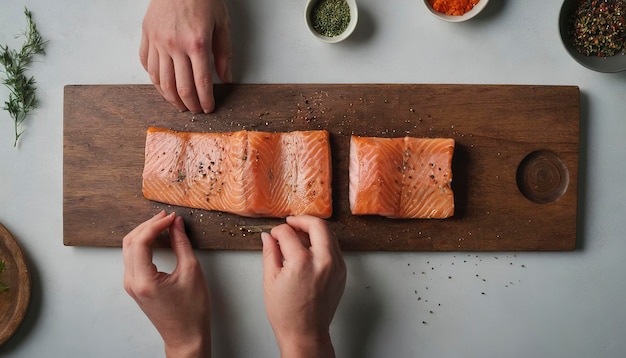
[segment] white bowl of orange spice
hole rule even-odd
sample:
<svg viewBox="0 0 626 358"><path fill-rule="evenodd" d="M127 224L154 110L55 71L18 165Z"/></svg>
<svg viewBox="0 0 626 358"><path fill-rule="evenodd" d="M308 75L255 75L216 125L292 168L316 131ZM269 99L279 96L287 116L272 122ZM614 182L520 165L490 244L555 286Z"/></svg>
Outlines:
<svg viewBox="0 0 626 358"><path fill-rule="evenodd" d="M308 0L305 10L305 21L309 30L318 39L327 43L336 43L344 40L349 37L355 28L357 23L358 17L357 5L355 0Z"/></svg>
<svg viewBox="0 0 626 358"><path fill-rule="evenodd" d="M424 3L429 10L435 17L448 22L461 22L469 20L477 15L486 7L488 0L424 0Z"/></svg>

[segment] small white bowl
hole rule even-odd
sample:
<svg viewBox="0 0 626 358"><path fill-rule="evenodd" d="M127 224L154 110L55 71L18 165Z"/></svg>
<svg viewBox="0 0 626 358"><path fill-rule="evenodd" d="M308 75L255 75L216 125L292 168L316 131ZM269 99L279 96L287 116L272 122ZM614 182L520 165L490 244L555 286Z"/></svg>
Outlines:
<svg viewBox="0 0 626 358"><path fill-rule="evenodd" d="M428 0L424 0L424 4L433 15L438 18L445 21L450 22L461 22L466 21L472 18L480 13L488 4L489 0L481 0L469 11L462 15L458 16L453 16L444 14L437 11L433 9Z"/></svg>
<svg viewBox="0 0 626 358"><path fill-rule="evenodd" d="M313 36L322 41L326 43L335 43L340 42L344 40L350 36L356 27L358 19L358 10L357 5L355 0L345 0L349 7L350 11L350 20L347 27L344 32L339 35L331 37L320 34L314 29L311 19L311 13L313 8L319 0L309 0L305 8L305 13L304 13L306 25Z"/></svg>

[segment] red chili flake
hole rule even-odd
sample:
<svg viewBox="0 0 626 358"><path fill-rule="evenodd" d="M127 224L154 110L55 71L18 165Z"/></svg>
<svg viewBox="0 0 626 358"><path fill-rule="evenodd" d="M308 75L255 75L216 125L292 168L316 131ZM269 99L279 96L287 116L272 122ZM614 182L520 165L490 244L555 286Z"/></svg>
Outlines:
<svg viewBox="0 0 626 358"><path fill-rule="evenodd" d="M570 20L572 24L571 32L572 40L579 53L588 56L606 57L622 53L626 50L626 0L581 0L578 7Z"/></svg>

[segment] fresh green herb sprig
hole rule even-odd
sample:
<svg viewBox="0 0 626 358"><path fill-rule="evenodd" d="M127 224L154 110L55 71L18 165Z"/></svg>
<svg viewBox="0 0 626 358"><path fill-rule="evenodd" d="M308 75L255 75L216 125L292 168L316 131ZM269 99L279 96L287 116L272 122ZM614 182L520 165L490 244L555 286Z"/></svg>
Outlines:
<svg viewBox="0 0 626 358"><path fill-rule="evenodd" d="M3 108L8 111L14 122L15 136L14 147L16 147L19 138L23 133L22 125L27 116L37 105L35 81L33 77L27 77L25 73L27 68L31 63L35 54L45 54L45 44L48 42L43 40L33 21L31 12L25 8L24 13L27 19L28 25L28 29L22 34L26 39L20 50L9 49L7 45L0 45L0 63L4 68L5 77L2 82L9 90L9 97Z"/></svg>
<svg viewBox="0 0 626 358"><path fill-rule="evenodd" d="M6 292L8 292L9 288L5 283L0 281L0 294L2 294ZM0 260L0 272L1 274L4 270L5 266L5 262L2 260Z"/></svg>

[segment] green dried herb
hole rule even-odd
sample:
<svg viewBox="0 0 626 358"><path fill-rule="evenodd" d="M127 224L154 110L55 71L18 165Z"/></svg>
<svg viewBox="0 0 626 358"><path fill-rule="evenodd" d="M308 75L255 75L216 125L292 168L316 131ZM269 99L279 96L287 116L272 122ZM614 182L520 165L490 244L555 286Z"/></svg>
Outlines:
<svg viewBox="0 0 626 358"><path fill-rule="evenodd" d="M626 0L582 0L571 19L572 25L572 36L574 44L579 52L587 56L607 57L622 53L626 50Z"/></svg>
<svg viewBox="0 0 626 358"><path fill-rule="evenodd" d="M311 12L311 20L314 28L319 34L330 37L334 37L339 35L345 31L350 21L350 10L349 6L345 0L321 0L315 4Z"/></svg>
<svg viewBox="0 0 626 358"><path fill-rule="evenodd" d="M0 295L9 291L9 287L3 282L0 281ZM4 270L5 266L5 262L2 260L0 260L0 275Z"/></svg>
<svg viewBox="0 0 626 358"><path fill-rule="evenodd" d="M8 100L5 103L4 109L8 111L14 122L15 136L14 147L16 147L18 139L23 133L22 124L28 115L37 105L37 101L35 95L35 81L33 77L27 77L25 74L27 68L31 63L34 55L39 54L45 54L44 46L47 42L42 39L33 21L31 12L25 8L24 13L27 19L28 25L28 29L22 34L26 40L19 51L11 49L6 45L0 45L0 63L4 68L5 80L4 78L3 83L10 91Z"/></svg>

